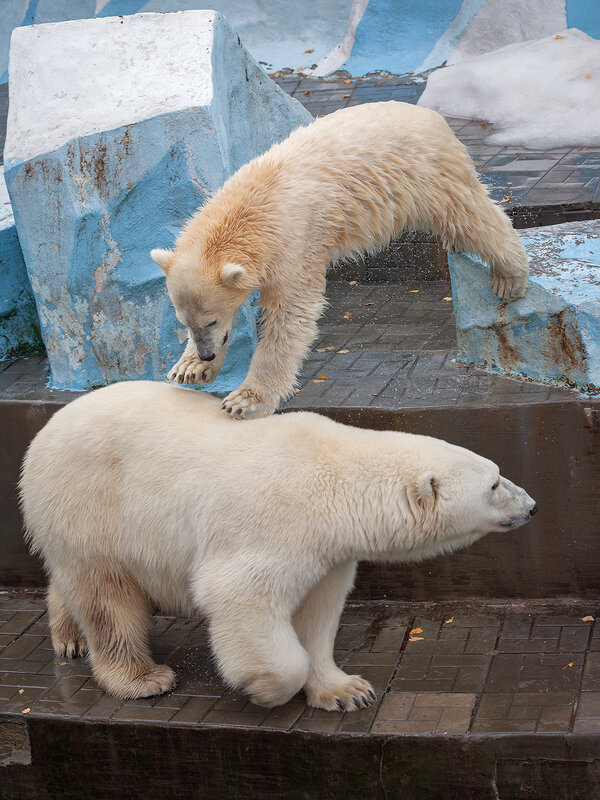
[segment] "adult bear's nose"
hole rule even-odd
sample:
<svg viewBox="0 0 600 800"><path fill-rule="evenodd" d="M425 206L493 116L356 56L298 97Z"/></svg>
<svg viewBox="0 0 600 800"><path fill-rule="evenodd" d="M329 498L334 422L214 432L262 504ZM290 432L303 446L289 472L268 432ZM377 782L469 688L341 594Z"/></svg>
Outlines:
<svg viewBox="0 0 600 800"><path fill-rule="evenodd" d="M535 503L535 505L533 507L530 511L530 516L532 517L538 512L539 508L537 503Z"/></svg>

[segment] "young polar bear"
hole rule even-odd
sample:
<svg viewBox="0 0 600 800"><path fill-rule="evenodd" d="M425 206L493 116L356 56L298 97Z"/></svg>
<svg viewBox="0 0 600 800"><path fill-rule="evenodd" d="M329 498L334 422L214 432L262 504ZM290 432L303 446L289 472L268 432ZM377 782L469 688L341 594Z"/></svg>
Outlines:
<svg viewBox="0 0 600 800"><path fill-rule="evenodd" d="M222 407L238 419L270 415L292 390L299 368L317 333L317 320L324 309L325 274L329 263L367 251L376 251L404 229L428 229L439 235L448 249L473 252L490 264L493 290L504 300L524 295L528 276L527 255L509 219L491 199L477 175L467 151L440 115L430 109L398 102L384 102L343 109L296 130L284 141L239 169L210 201L191 218L172 250L153 250L150 255L166 274L167 286L179 319L189 330L188 343L181 358L168 375L171 380L191 384L211 383L221 369L235 311L257 290L263 314L260 341L243 384L226 398Z"/></svg>
<svg viewBox="0 0 600 800"><path fill-rule="evenodd" d="M169 614L207 615L212 647L223 676L230 685L245 690L254 703L266 706L282 705L303 687L312 707L353 710L375 699L371 685L356 675L347 675L334 665L333 645L342 609L359 560L415 561L466 546L490 531L509 531L525 523L537 508L524 490L499 475L497 465L466 450L429 437L358 429L306 412L274 416L240 426L221 413L218 400L187 389L151 382L126 382L95 391L59 410L32 442L24 462L20 490L27 534L32 550L42 555L49 577L48 606L53 645L58 656L72 656L89 651L94 677L106 691L123 698L139 698L167 691L174 686L174 671L151 660L147 632L153 603Z"/></svg>

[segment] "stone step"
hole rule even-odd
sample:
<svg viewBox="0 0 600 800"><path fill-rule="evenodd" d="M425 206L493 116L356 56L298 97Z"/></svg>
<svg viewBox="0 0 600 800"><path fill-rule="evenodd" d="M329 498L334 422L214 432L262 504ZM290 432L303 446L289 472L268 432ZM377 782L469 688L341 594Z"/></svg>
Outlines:
<svg viewBox="0 0 600 800"><path fill-rule="evenodd" d="M171 695L125 702L107 696L96 686L86 661L55 658L51 649L43 605L38 595L14 593L0 597L0 755L3 798L79 798L88 791L101 798L143 797L278 798L329 800L348 798L455 800L496 800L500 798L589 800L598 795L598 747L600 743L600 635L597 621L598 601L571 600L526 603L364 604L346 606L336 642L336 660L346 672L358 672L373 685L378 699L371 708L348 713L308 709L301 694L279 709L261 709L223 686L211 660L205 624L199 620L154 616L151 635L153 654L176 669L179 683Z"/></svg>
<svg viewBox="0 0 600 800"><path fill-rule="evenodd" d="M542 510L528 526L512 534L487 536L470 548L447 557L412 565L361 565L354 598L366 600L412 600L479 597L537 597L573 594L597 595L600 588L600 554L597 547L597 521L600 511L597 477L600 466L600 400L586 400L569 392L489 375L455 363L454 323L448 282L419 282L370 287L339 282L328 284L329 307L320 325L321 333L302 371L301 389L286 408L318 411L349 424L432 435L471 449L495 461L506 476L528 490ZM9 444L0 450L0 506L3 522L0 532L0 585L39 585L44 580L40 564L29 555L23 539L15 488L23 455L31 439L55 411L78 394L48 390L46 364L32 358L13 363L0 373L0 440Z"/></svg>

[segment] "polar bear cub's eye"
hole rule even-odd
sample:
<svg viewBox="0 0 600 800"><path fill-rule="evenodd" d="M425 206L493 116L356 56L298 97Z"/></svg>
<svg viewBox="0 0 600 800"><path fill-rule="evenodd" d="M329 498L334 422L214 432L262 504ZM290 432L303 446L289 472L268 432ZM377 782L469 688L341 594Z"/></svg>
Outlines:
<svg viewBox="0 0 600 800"><path fill-rule="evenodd" d="M492 491L497 489L499 485L499 478L492 487L491 486Z"/></svg>
<svg viewBox="0 0 600 800"><path fill-rule="evenodd" d="M218 320L214 320L210 322L205 326L207 327L211 327L215 325L216 325L217 321Z"/></svg>

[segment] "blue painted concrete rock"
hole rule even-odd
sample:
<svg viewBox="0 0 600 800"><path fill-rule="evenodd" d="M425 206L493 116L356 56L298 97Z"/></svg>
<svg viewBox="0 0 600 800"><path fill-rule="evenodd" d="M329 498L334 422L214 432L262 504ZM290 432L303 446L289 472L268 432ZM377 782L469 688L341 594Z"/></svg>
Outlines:
<svg viewBox="0 0 600 800"><path fill-rule="evenodd" d="M3 176L0 173L0 361L42 350L43 346L40 336L38 315L14 221L11 205Z"/></svg>
<svg viewBox="0 0 600 800"><path fill-rule="evenodd" d="M82 389L124 379L161 379L182 353L187 338L169 301L162 273L149 257L150 248L171 246L183 222L243 164L312 119L301 105L282 92L250 57L225 19L213 11L191 11L68 22L16 29L12 39L9 119L5 152L5 174L29 276L35 294L55 388ZM228 391L238 386L244 376L257 339L251 306L241 310L224 367L212 390Z"/></svg>
<svg viewBox="0 0 600 800"><path fill-rule="evenodd" d="M521 237L530 258L531 273L526 297L511 303L502 302L491 293L488 269L473 256L463 254L450 256L450 264L459 360L482 366L493 372L529 378L535 381L574 388L585 394L600 394L600 221L589 221L523 230Z"/></svg>

